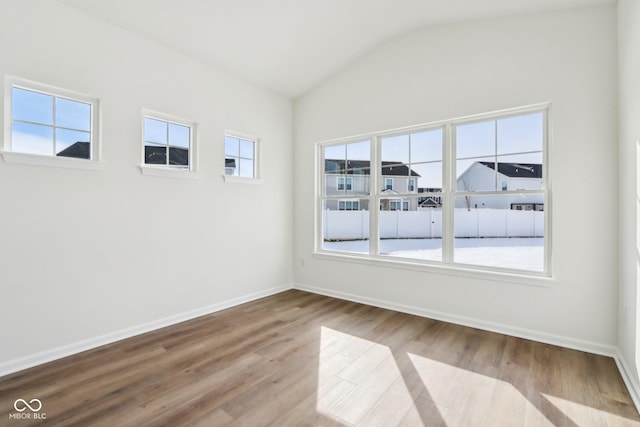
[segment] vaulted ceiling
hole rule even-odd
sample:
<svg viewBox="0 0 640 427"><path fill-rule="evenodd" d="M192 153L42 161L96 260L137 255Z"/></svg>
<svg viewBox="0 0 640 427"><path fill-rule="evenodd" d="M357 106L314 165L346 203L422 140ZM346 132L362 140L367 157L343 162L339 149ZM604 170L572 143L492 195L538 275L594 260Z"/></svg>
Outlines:
<svg viewBox="0 0 640 427"><path fill-rule="evenodd" d="M423 27L463 21L560 9L615 3L617 0L132 0L57 0L100 19L147 38L199 61L225 70L252 82L292 98L300 96L357 58L388 40L403 34Z"/></svg>

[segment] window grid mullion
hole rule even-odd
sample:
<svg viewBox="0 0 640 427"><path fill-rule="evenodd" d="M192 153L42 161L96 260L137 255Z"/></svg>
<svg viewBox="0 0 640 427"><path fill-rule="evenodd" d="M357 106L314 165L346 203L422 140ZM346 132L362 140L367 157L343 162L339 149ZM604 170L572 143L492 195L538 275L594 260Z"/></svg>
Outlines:
<svg viewBox="0 0 640 427"><path fill-rule="evenodd" d="M57 143L57 138L56 117L56 110L57 104L56 99L58 99L54 96L52 96L52 124L53 130L52 134L53 140L53 148L52 146L53 151L52 156L56 156L57 151L56 147Z"/></svg>
<svg viewBox="0 0 640 427"><path fill-rule="evenodd" d="M455 190L455 178L457 165L456 158L455 138L453 132L454 126L448 123L444 126L443 137L443 173L445 176L444 180L443 197L444 202L443 207L442 254L442 262L445 264L453 264L453 240L454 230L453 217L454 213L453 206L453 193Z"/></svg>
<svg viewBox="0 0 640 427"><path fill-rule="evenodd" d="M166 154L166 161L165 165L168 166L170 165L169 157L170 153L169 134L169 126L170 124L167 120L166 125L166 144L165 148Z"/></svg>
<svg viewBox="0 0 640 427"><path fill-rule="evenodd" d="M369 219L369 254L375 257L379 256L379 220L380 216L379 212L380 206L380 182L382 174L381 161L381 146L380 137L375 136L369 139L370 147L370 180Z"/></svg>

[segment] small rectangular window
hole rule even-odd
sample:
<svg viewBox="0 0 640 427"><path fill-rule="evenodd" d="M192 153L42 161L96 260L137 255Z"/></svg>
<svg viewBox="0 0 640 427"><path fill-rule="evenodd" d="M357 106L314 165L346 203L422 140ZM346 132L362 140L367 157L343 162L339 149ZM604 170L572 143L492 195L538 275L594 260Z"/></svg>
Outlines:
<svg viewBox="0 0 640 427"><path fill-rule="evenodd" d="M393 190L393 179L391 178L386 178L385 181L385 189L388 190Z"/></svg>
<svg viewBox="0 0 640 427"><path fill-rule="evenodd" d="M7 89L10 95L7 101L6 115L8 124L5 137L4 152L47 157L52 159L69 158L85 160L99 161L98 139L97 134L98 100L93 98L37 83L15 78L7 78ZM44 160L42 164L57 165Z"/></svg>

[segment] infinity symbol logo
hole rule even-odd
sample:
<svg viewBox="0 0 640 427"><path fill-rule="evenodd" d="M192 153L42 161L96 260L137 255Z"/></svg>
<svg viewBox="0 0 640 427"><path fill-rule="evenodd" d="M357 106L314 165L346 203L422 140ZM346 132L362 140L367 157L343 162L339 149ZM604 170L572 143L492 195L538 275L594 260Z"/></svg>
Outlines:
<svg viewBox="0 0 640 427"><path fill-rule="evenodd" d="M38 412L42 408L42 404L40 400L33 398L35 399L31 399L28 403L23 399L17 399L14 403L14 409L19 412L23 412L24 411L28 408L29 409L33 412ZM23 405L19 406L20 402ZM35 405L33 406L29 405L31 404Z"/></svg>

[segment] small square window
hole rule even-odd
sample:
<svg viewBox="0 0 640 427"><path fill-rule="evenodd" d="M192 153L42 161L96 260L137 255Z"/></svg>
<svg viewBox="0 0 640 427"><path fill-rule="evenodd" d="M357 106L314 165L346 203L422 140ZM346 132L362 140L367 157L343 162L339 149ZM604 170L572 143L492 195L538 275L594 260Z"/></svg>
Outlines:
<svg viewBox="0 0 640 427"><path fill-rule="evenodd" d="M258 140L255 138L229 132L225 134L224 141L224 163L225 161L224 173L225 177L236 177L242 179L257 179L259 170L258 157Z"/></svg>
<svg viewBox="0 0 640 427"><path fill-rule="evenodd" d="M191 170L192 125L187 123L172 121L153 116L144 115L144 165L151 165L164 166L170 168Z"/></svg>
<svg viewBox="0 0 640 427"><path fill-rule="evenodd" d="M39 164L85 168L97 168L91 163L98 164L99 155L97 131L98 103L97 99L17 78L7 77L6 84L7 92L11 95L7 98L5 142L3 149L5 159L20 162L30 162L25 159L21 160L19 156L33 156L34 161L37 155ZM91 161L93 162L78 162L62 160L61 158L70 158Z"/></svg>

